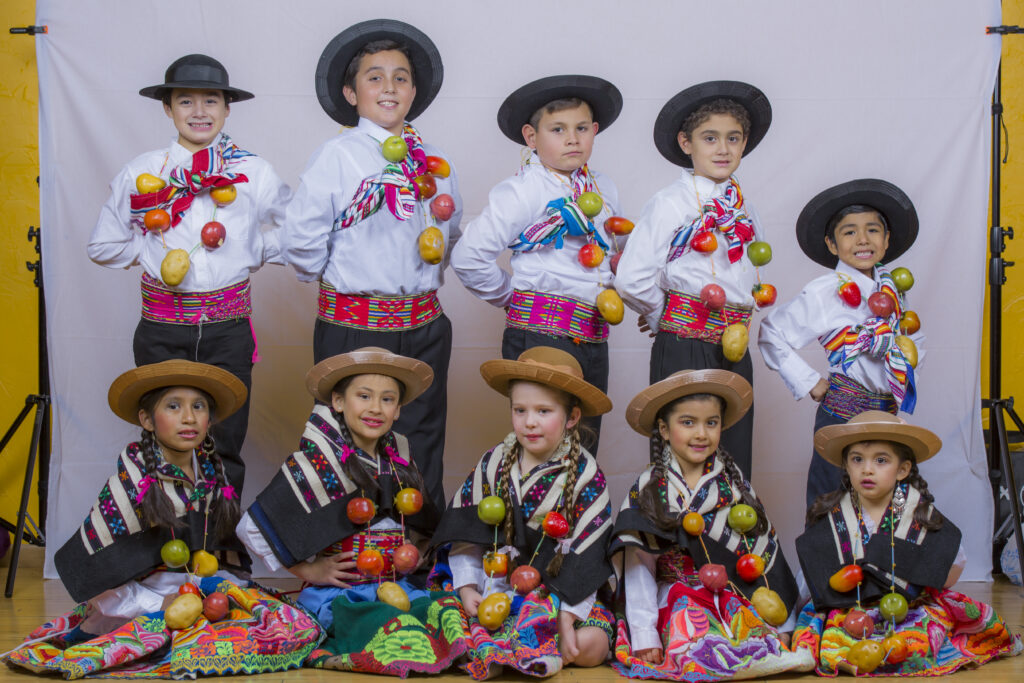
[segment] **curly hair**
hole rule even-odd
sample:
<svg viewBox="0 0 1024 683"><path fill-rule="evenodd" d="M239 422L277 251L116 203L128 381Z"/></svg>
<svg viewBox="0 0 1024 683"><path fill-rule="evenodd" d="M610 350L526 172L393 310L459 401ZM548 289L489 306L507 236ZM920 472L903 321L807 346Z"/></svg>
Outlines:
<svg viewBox="0 0 1024 683"><path fill-rule="evenodd" d="M692 135L695 130L712 116L718 114L731 116L739 123L745 137L749 135L751 123L749 114L746 108L733 99L720 98L700 106L685 118L680 126L680 130L687 138L692 140Z"/></svg>

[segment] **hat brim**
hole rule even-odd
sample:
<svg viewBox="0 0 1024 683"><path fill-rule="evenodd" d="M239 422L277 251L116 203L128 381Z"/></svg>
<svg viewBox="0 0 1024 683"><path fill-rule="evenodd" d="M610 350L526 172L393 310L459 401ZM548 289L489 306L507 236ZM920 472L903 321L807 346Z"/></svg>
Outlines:
<svg viewBox="0 0 1024 683"><path fill-rule="evenodd" d="M341 32L330 41L322 53L315 71L315 88L318 99L325 112L338 123L348 126L357 125L359 117L356 108L345 99L343 92L345 71L354 57L367 43L383 40L392 40L406 47L409 51L416 93L406 119L411 121L423 113L439 92L443 81L443 65L438 49L428 36L413 26L396 20L376 19L353 25Z"/></svg>
<svg viewBox="0 0 1024 683"><path fill-rule="evenodd" d="M371 374L378 374L391 377L402 383L404 387L401 404L405 405L416 399L432 384L434 377L433 371L427 363L380 349L367 350L363 349L327 358L310 369L306 377L306 388L315 399L327 404L331 403L333 388L343 379L353 376Z"/></svg>
<svg viewBox="0 0 1024 683"><path fill-rule="evenodd" d="M750 383L741 376L730 371L717 369L703 369L678 372L646 388L633 398L626 410L626 422L640 434L650 437L654 428L657 414L663 407L680 398L698 394L710 394L721 397L726 403L721 428L726 429L734 424L748 412L752 403L753 393Z"/></svg>
<svg viewBox="0 0 1024 683"><path fill-rule="evenodd" d="M254 94L241 89L207 81L180 81L150 86L140 90L139 94L146 97L162 101L164 94L176 88L183 89L216 90L224 92L225 100L230 103L248 100L254 98Z"/></svg>
<svg viewBox="0 0 1024 683"><path fill-rule="evenodd" d="M918 464L934 456L941 448L941 439L928 429L903 423L885 422L862 422L854 424L848 423L823 427L816 432L814 438L815 449L825 460L838 467L842 467L842 452L849 445L860 442L889 441L900 443L911 449Z"/></svg>
<svg viewBox="0 0 1024 683"><path fill-rule="evenodd" d="M167 387L184 386L199 389L210 395L214 403L214 416L217 421L222 421L242 407L248 395L245 385L233 374L216 366L179 359L175 359L137 367L122 374L113 381L108 392L108 403L111 409L119 418L139 426L139 401L147 392Z"/></svg>
<svg viewBox="0 0 1024 683"><path fill-rule="evenodd" d="M761 142L771 125L772 113L770 102L764 93L753 85L736 81L711 81L689 87L675 95L662 107L654 126L654 141L657 149L670 163L687 168L693 168L692 158L683 152L678 142L678 135L686 118L700 107L719 99L735 100L747 110L751 122L743 157L749 154Z"/></svg>
<svg viewBox="0 0 1024 683"><path fill-rule="evenodd" d="M558 75L538 79L519 88L507 97L498 110L497 119L498 125L503 134L514 142L525 145L522 129L538 109L557 99L578 98L587 102L592 111L594 120L598 125L598 133L608 128L617 118L623 106L623 98L617 87L608 81L597 77L582 75Z"/></svg>
<svg viewBox="0 0 1024 683"><path fill-rule="evenodd" d="M604 415L612 409L611 399L598 388L582 379L566 372L562 372L543 364L503 359L485 361L480 368L481 374L487 384L500 393L506 396L510 394L510 383L517 380L534 382L567 392L579 399L581 411L584 416Z"/></svg>
<svg viewBox="0 0 1024 683"><path fill-rule="evenodd" d="M872 207L885 217L889 232L889 245L885 255L885 261L890 262L907 251L916 239L919 229L919 219L912 201L899 187L881 179L857 179L828 188L811 199L800 213L796 225L797 239L802 250L812 260L828 268L835 268L839 258L829 251L825 242L825 232L829 221L837 212L850 205L860 204Z"/></svg>

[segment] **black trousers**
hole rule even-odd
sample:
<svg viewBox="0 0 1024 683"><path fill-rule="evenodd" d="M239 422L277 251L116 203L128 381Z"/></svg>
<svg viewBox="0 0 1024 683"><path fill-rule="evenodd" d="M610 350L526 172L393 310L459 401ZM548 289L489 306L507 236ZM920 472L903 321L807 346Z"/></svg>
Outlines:
<svg viewBox="0 0 1024 683"><path fill-rule="evenodd" d="M548 346L568 352L579 362L584 374L584 379L606 393L608 388L609 360L608 344L604 342L600 343L576 342L570 337L559 337L517 328L506 327L503 334L502 345L502 358L514 360L527 349L539 346ZM594 434L592 443L584 439L584 444L595 457L598 449L602 418L598 416L584 418L583 422Z"/></svg>
<svg viewBox="0 0 1024 683"><path fill-rule="evenodd" d="M408 438L414 460L423 478L428 494L441 511L446 508L446 501L443 486L443 463L447 410L447 382L452 342L452 327L449 319L443 314L429 324L406 331L371 331L334 324L317 319L314 331L314 362L364 347L374 346L427 363L434 371L434 381L424 393L411 403L402 406L393 430Z"/></svg>
<svg viewBox="0 0 1024 683"><path fill-rule="evenodd" d="M739 362L734 363L725 359L721 345L690 338L681 338L673 333L661 331L656 336L652 349L650 364L650 383L655 383L678 371L694 369L724 369L739 374L752 384L753 376L750 349ZM753 406L739 422L722 432L720 446L731 455L746 479L750 479L752 462Z"/></svg>
<svg viewBox="0 0 1024 683"><path fill-rule="evenodd" d="M806 504L809 509L818 496L837 490L841 486L842 474L842 469L825 460L815 449L812 454L807 476L806 497ZM819 404L815 417L814 432L826 426L845 424L847 420L833 415L824 409L823 405Z"/></svg>
<svg viewBox="0 0 1024 683"><path fill-rule="evenodd" d="M133 346L136 365L150 364L172 359L183 359L210 364L229 371L241 380L250 392L243 406L226 420L214 422L210 432L216 443L216 448L224 463L227 478L240 494L244 485L245 467L241 453L248 426L252 379L252 358L255 346L251 325L248 319L235 320L195 325L182 325L157 322L141 319L135 331Z"/></svg>

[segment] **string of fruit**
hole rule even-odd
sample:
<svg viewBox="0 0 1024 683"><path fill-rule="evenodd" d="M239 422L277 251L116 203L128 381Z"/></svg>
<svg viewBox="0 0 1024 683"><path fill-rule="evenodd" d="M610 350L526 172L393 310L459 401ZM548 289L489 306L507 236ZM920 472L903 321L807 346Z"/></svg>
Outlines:
<svg viewBox="0 0 1024 683"><path fill-rule="evenodd" d="M204 596L194 577L204 578L213 576L219 570L219 562L214 555L205 550L209 518L209 508L207 507L204 520L203 547L191 553L185 541L175 538L174 529L171 529L172 539L164 544L161 549L161 558L167 567L174 569L184 568L187 580L178 588L178 595L165 610L164 618L168 629L176 630L189 627L202 615L210 622L215 622L224 618L230 610L230 601L223 592L213 591Z"/></svg>
<svg viewBox="0 0 1024 683"><path fill-rule="evenodd" d="M621 323L624 317L624 305L620 296L613 286L608 285L598 295L594 304L606 322L613 325ZM609 263L613 275L617 273L617 268L622 252L616 237L628 235L634 229L634 224L626 218L618 216L611 216L602 224L612 240L613 250ZM596 268L604 262L605 250L592 235L588 234L586 244L578 250L577 258L580 264L587 268ZM585 191L574 202L589 221L599 215L605 205L599 192Z"/></svg>
<svg viewBox="0 0 1024 683"><path fill-rule="evenodd" d="M915 343L910 336L920 330L921 322L917 312L905 308L901 313L899 321L899 330L893 330L895 337L894 341L912 368L916 368L918 361L918 351ZM884 320L889 318L897 309L898 303L888 291L880 290L872 293L867 300L868 306L872 314ZM843 302L852 308L858 308L862 301L862 294L858 285L849 277L841 273L836 273L839 280L837 291ZM913 287L915 280L910 270L904 267L898 267L889 272L898 293L904 295Z"/></svg>
<svg viewBox="0 0 1024 683"><path fill-rule="evenodd" d="M505 520L506 507L502 498L498 495L485 496L477 505L477 514L481 521L494 527L493 549L484 554L483 567L487 580L484 591L485 595L491 588L494 578L507 576L510 557L518 554L515 548L508 546L498 549L498 527ZM479 605L477 617L480 624L491 631L497 630L504 622L511 610L511 601L504 592L498 591L484 598Z"/></svg>
<svg viewBox="0 0 1024 683"><path fill-rule="evenodd" d="M432 200L429 205L429 216L438 221L448 221L455 211L455 202L451 195L444 193L436 196L438 187L435 178L448 178L450 174L450 165L444 158L433 156L425 156L426 173L414 177L412 181L416 187L420 201ZM444 258L444 239L442 231L434 225L428 225L420 234L418 238L419 253L423 261L432 265L439 264ZM387 138L381 143L381 150L384 157L389 163L401 163L409 153L408 145L403 137L395 135Z"/></svg>

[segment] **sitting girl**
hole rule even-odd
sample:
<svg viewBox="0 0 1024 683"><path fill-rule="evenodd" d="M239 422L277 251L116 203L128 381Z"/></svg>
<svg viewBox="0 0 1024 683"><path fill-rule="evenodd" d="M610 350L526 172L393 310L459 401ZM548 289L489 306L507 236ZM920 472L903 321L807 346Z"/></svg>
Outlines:
<svg viewBox="0 0 1024 683"><path fill-rule="evenodd" d="M834 676L840 670L886 676L932 676L950 673L965 665L978 666L996 657L1020 653L1021 643L990 606L948 589L957 581L967 560L960 547L961 531L938 511L917 466L937 453L942 443L931 431L907 424L893 414L867 410L843 424L824 427L815 433L815 448L826 460L843 469L841 488L818 497L807 516L808 528L796 541L797 551L812 601L801 612L793 646L814 653L819 674Z"/></svg>
<svg viewBox="0 0 1024 683"><path fill-rule="evenodd" d="M452 543L447 565L441 562L434 568L443 585L452 584L458 592L468 619L462 626L471 643L470 660L465 669L476 679L494 677L505 665L537 677L554 675L566 664L589 667L605 662L610 646L612 615L597 598L597 592L611 574L604 552L611 527L611 508L605 478L594 457L581 444L580 417L605 414L612 406L606 394L584 380L579 363L568 352L540 345L524 352L515 360L490 360L481 365L482 376L492 388L511 399L512 433L484 455L453 498L433 539L434 545Z"/></svg>
<svg viewBox="0 0 1024 683"><path fill-rule="evenodd" d="M785 648L795 620L791 615L797 596L796 584L763 507L729 454L719 447L722 431L739 421L751 406L752 386L738 374L721 369L683 370L645 389L632 400L625 414L629 425L651 440L651 464L641 473L620 508L609 553L617 573L624 578L626 623L619 621L614 668L628 677L705 681L760 677L789 670L811 670L814 662L806 653L792 653Z"/></svg>
<svg viewBox="0 0 1024 683"><path fill-rule="evenodd" d="M283 567L306 582L297 602L315 614L328 633L324 644L309 656L312 666L403 676L411 672L436 673L446 668L467 649L459 627L459 603L453 594L430 593L412 575L423 563L423 555L439 514L424 488L422 478L410 454L407 438L391 431L401 407L422 394L433 381L433 372L426 363L371 346L323 360L308 372L305 386L318 402L308 420L298 450L288 457L269 485L258 496L238 525L238 534L253 554L260 556L271 570Z"/></svg>
<svg viewBox="0 0 1024 683"><path fill-rule="evenodd" d="M57 570L72 599L82 601L71 612L36 629L23 646L8 655L5 661L39 672L56 672L73 679L87 675L186 678L206 675L272 672L299 667L323 635L318 623L304 612L248 582L249 561L233 530L239 515L238 497L225 478L224 466L207 431L214 419L222 420L243 406L247 392L241 381L224 369L185 360L170 360L129 370L114 381L108 395L110 407L120 418L142 427L141 441L128 444L118 458L117 473L110 477L81 527L54 556Z"/></svg>

